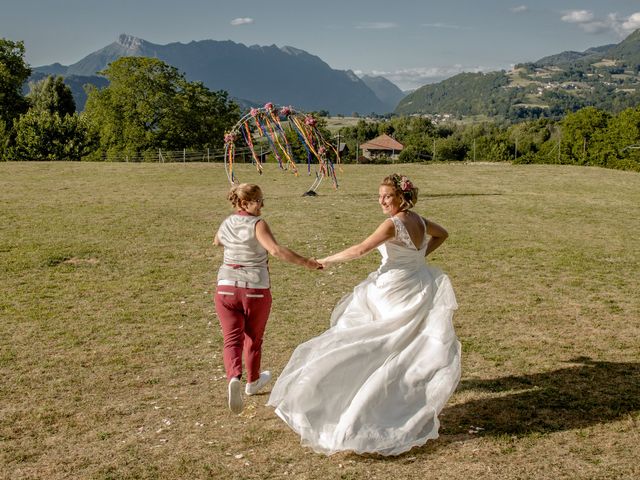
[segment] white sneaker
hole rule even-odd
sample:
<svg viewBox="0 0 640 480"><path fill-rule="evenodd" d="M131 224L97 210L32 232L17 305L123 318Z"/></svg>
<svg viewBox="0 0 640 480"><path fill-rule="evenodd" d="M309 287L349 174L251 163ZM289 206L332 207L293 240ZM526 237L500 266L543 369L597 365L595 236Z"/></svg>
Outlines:
<svg viewBox="0 0 640 480"><path fill-rule="evenodd" d="M241 388L241 383L238 378L234 377L229 381L228 388L228 402L229 408L233 413L238 414L242 412L243 408L243 402Z"/></svg>
<svg viewBox="0 0 640 480"><path fill-rule="evenodd" d="M265 371L260 373L259 379L258 379L251 383L247 383L245 389L245 393L250 396L258 393L265 385L271 381L271 375L270 371Z"/></svg>

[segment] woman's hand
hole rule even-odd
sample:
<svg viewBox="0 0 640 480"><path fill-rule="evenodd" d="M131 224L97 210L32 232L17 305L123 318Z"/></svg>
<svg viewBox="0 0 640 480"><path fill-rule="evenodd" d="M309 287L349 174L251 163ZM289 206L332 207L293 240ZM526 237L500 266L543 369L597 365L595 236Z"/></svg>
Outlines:
<svg viewBox="0 0 640 480"><path fill-rule="evenodd" d="M329 257L324 257L326 258L320 259L318 261L320 265L321 263L322 268L327 268L335 263L328 260Z"/></svg>
<svg viewBox="0 0 640 480"><path fill-rule="evenodd" d="M308 259L305 266L310 269L314 270L323 269L324 267L319 261L312 257Z"/></svg>

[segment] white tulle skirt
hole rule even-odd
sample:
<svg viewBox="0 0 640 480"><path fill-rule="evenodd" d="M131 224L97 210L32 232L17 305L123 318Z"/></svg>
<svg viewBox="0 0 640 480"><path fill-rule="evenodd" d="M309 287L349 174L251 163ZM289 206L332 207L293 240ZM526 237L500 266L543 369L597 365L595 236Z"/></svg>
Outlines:
<svg viewBox="0 0 640 480"><path fill-rule="evenodd" d="M338 303L331 317L332 327L324 333L298 346L274 386L268 402L285 422L301 436L301 444L328 455L341 451L397 455L438 437L439 422L438 415L459 383L461 348L452 324L453 313L457 306L454 292L448 277L437 269L425 265L415 270L392 270L374 272Z"/></svg>

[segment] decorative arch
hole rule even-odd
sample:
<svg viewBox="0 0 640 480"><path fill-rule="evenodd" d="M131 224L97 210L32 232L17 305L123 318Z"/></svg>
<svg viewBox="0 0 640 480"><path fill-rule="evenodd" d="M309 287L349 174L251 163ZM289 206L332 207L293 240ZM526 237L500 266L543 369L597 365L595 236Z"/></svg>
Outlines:
<svg viewBox="0 0 640 480"><path fill-rule="evenodd" d="M308 175L312 175L312 165L315 165L315 179L307 194L314 194L324 178L330 178L334 187L338 187L335 165L340 163L339 153L335 146L324 138L317 127L317 120L312 115L298 111L290 106L277 106L272 103L267 103L261 108L252 108L249 113L245 114L224 137L225 147L225 170L230 183L239 183L234 171L236 147L239 142L244 142L250 150L252 161L261 175L263 168L263 160L256 150L254 143L254 136L265 137L271 150L281 169L291 171L294 175L299 176L298 164L294 156L293 149L286 135L287 131L295 132L296 136L306 151L307 157L306 162ZM333 150L337 161L332 161L326 153Z"/></svg>

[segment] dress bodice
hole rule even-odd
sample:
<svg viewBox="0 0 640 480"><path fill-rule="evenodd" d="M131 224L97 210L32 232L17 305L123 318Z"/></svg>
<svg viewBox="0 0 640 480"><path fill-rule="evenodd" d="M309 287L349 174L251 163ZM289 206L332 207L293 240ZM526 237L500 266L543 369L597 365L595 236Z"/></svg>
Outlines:
<svg viewBox="0 0 640 480"><path fill-rule="evenodd" d="M379 246L378 249L382 257L381 266L381 270L396 269L396 268L414 270L425 266L425 253L428 241L425 224L425 234L422 243L419 248L415 246L403 222L395 216L389 219L394 223L395 229L395 237Z"/></svg>

